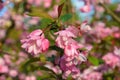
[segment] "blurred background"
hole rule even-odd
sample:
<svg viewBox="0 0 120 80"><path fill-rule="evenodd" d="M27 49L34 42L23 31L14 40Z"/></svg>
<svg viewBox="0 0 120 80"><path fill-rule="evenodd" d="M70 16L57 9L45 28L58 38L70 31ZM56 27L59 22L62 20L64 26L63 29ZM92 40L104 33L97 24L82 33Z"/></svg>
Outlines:
<svg viewBox="0 0 120 80"><path fill-rule="evenodd" d="M59 67L59 65L55 65L56 59L58 58L57 51L53 50L48 50L50 51L45 54L47 55L40 55L40 60L35 58L31 55L27 54L27 52L21 48L21 44L20 40L26 38L27 35L32 31L38 29L43 29L47 27L52 21L50 20L56 20L55 29L54 29L49 32L53 33L57 30L56 26L61 26L66 27L69 25L80 26L81 23L87 20L89 25L93 29L88 33L84 34L79 38L78 39L81 44L86 45L87 48L90 49L87 62L83 63L79 66L81 73L82 80L120 80L120 0L89 0L90 2L89 7L89 11L87 12L82 11L81 8L82 8L86 5L84 0L0 0L0 80L61 80L63 79L56 79L56 74L57 73L59 73L59 75L57 74L57 76L62 76L61 75L62 73ZM51 34L46 33L47 37L50 40L51 44L49 45L54 45L54 41L52 40L51 39ZM58 7L63 9L60 15L59 17L59 14ZM48 67L50 68L41 66L45 64L45 62L50 66ZM71 77L66 80L73 80ZM54 69L58 70L57 71L55 74ZM64 6L61 5L64 4ZM40 61L38 62L35 61Z"/></svg>

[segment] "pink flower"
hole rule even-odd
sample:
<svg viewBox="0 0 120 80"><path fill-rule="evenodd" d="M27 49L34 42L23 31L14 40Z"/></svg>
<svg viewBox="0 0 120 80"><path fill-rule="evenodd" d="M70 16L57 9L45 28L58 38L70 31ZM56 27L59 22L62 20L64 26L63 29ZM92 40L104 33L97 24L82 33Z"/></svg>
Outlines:
<svg viewBox="0 0 120 80"><path fill-rule="evenodd" d="M57 74L61 74L62 73L61 69L57 66L55 66L51 63L48 62L48 63L44 65L46 67L51 70L55 73Z"/></svg>
<svg viewBox="0 0 120 80"><path fill-rule="evenodd" d="M113 68L115 68L115 67L120 65L120 61L119 57L118 57L115 55L111 53L106 54L105 57L104 55L102 59L104 60L106 64Z"/></svg>
<svg viewBox="0 0 120 80"><path fill-rule="evenodd" d="M49 14L54 18L58 17L58 5L55 5L51 11L49 11Z"/></svg>
<svg viewBox="0 0 120 80"><path fill-rule="evenodd" d="M86 73L84 72L82 77L83 79L84 80L102 80L102 73L93 71L91 72ZM84 75L84 73L85 73L85 74Z"/></svg>
<svg viewBox="0 0 120 80"><path fill-rule="evenodd" d="M69 27L65 29L71 32L76 36L80 35L79 34L79 29L74 26L67 26Z"/></svg>
<svg viewBox="0 0 120 80"><path fill-rule="evenodd" d="M28 76L24 79L27 80L36 80L36 77L34 76Z"/></svg>
<svg viewBox="0 0 120 80"><path fill-rule="evenodd" d="M49 8L51 6L52 0L43 0L44 4L45 9L46 8Z"/></svg>
<svg viewBox="0 0 120 80"><path fill-rule="evenodd" d="M11 77L16 77L18 74L19 73L15 70L11 70L10 69L9 74Z"/></svg>
<svg viewBox="0 0 120 80"><path fill-rule="evenodd" d="M80 71L72 61L66 61L66 56L63 56L60 61L60 66L63 71L64 72L62 77L65 79L71 74L74 79L75 77L75 79L79 77L80 75Z"/></svg>
<svg viewBox="0 0 120 80"><path fill-rule="evenodd" d="M89 22L85 21L81 24L80 29L82 32L87 32L92 30L90 26L87 24Z"/></svg>
<svg viewBox="0 0 120 80"><path fill-rule="evenodd" d="M58 36L56 40L56 45L61 48L65 48L66 44L67 46L68 44L74 42L72 43L76 42L75 43L77 42L71 38L76 38L79 32L79 30L72 26L69 27L64 30L60 31L54 34L58 34ZM75 32L75 30L76 30L76 31Z"/></svg>
<svg viewBox="0 0 120 80"><path fill-rule="evenodd" d="M119 57L120 57L120 48L115 47L114 54Z"/></svg>
<svg viewBox="0 0 120 80"><path fill-rule="evenodd" d="M7 73L8 71L8 66L5 64L4 59L0 58L0 73Z"/></svg>
<svg viewBox="0 0 120 80"><path fill-rule="evenodd" d="M95 32L93 33L96 34L98 38L102 38L102 39L112 34L112 30L109 28L105 27L105 24L101 22L97 23L94 29Z"/></svg>
<svg viewBox="0 0 120 80"><path fill-rule="evenodd" d="M65 55L67 56L71 56L78 55L80 53L79 50L81 47L82 49L82 45L80 46L77 42L73 41L75 42L67 43L69 44L65 46Z"/></svg>
<svg viewBox="0 0 120 80"><path fill-rule="evenodd" d="M22 45L22 49L23 48L30 53L35 54L36 54L47 51L49 47L49 41L45 38L43 33L42 30L38 29L39 30L36 30L32 32L28 35L26 39L22 39L21 41Z"/></svg>
<svg viewBox="0 0 120 80"><path fill-rule="evenodd" d="M86 13L90 11L90 5L85 5L84 7L80 8L81 13L82 12L85 12Z"/></svg>
<svg viewBox="0 0 120 80"><path fill-rule="evenodd" d="M30 4L33 4L37 6L41 5L41 4L43 0L28 0L26 1Z"/></svg>
<svg viewBox="0 0 120 80"><path fill-rule="evenodd" d="M86 13L90 11L90 0L86 0L85 3L86 5L81 8L80 9L81 12L85 12Z"/></svg>

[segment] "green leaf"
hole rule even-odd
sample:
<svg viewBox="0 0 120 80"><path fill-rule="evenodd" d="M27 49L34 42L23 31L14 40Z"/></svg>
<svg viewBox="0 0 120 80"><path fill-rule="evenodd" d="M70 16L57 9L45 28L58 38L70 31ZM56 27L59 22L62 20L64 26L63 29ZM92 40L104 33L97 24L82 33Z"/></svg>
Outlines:
<svg viewBox="0 0 120 80"><path fill-rule="evenodd" d="M60 0L60 3L58 4L62 4L65 3L66 0Z"/></svg>
<svg viewBox="0 0 120 80"><path fill-rule="evenodd" d="M52 20L47 18L43 18L40 23L40 29L46 28L48 24L49 25L52 21Z"/></svg>
<svg viewBox="0 0 120 80"><path fill-rule="evenodd" d="M88 59L92 64L96 66L99 65L99 61L96 57L92 56L89 56Z"/></svg>
<svg viewBox="0 0 120 80"><path fill-rule="evenodd" d="M63 22L65 22L72 18L72 14L70 13L67 14L63 15L60 17L60 20Z"/></svg>
<svg viewBox="0 0 120 80"><path fill-rule="evenodd" d="M38 8L33 7L31 11L32 12L27 14L30 16L33 16L43 18L47 18L53 20L54 20L49 14L42 10Z"/></svg>
<svg viewBox="0 0 120 80"><path fill-rule="evenodd" d="M40 58L31 58L28 60L20 66L20 70L22 71L26 69L28 65L34 62L39 61L40 61Z"/></svg>

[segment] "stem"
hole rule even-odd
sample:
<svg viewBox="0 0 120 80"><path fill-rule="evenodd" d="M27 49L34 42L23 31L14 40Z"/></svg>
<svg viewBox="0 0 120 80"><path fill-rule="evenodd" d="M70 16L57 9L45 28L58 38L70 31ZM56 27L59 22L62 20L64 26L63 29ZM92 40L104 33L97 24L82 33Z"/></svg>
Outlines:
<svg viewBox="0 0 120 80"><path fill-rule="evenodd" d="M52 24L57 23L55 21L50 24L48 25L47 26L44 30L43 28L43 33L51 29L52 25Z"/></svg>
<svg viewBox="0 0 120 80"><path fill-rule="evenodd" d="M104 4L100 3L100 5L104 7L108 14L110 14L116 21L120 23L120 18L113 12Z"/></svg>

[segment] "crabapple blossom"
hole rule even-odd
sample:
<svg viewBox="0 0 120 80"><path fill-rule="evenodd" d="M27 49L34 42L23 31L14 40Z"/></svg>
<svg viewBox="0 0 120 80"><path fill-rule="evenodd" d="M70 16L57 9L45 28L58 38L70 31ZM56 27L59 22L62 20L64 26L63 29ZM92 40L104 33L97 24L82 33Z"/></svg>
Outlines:
<svg viewBox="0 0 120 80"><path fill-rule="evenodd" d="M119 57L111 53L106 53L108 54L104 55L102 59L104 60L106 64L113 68L115 68L115 67L120 65L120 61ZM113 59L114 59L114 60L113 61Z"/></svg>
<svg viewBox="0 0 120 80"><path fill-rule="evenodd" d="M66 61L66 56L63 56L60 61L60 66L63 71L64 71L63 76L64 80L65 79L71 74L73 78L78 78L80 75L80 71L73 62L74 61Z"/></svg>
<svg viewBox="0 0 120 80"><path fill-rule="evenodd" d="M66 45L72 42L75 43L77 42L71 38L76 38L78 34L78 31L80 31L76 28L71 26L69 27L64 30L60 31L56 33L55 32L56 36L58 33L58 36L56 40L56 45L61 48L65 48ZM75 32L75 30L76 30L76 31Z"/></svg>
<svg viewBox="0 0 120 80"><path fill-rule="evenodd" d="M22 45L22 49L23 48L30 53L35 54L35 55L39 53L47 51L48 47L49 47L49 43L48 39L45 38L43 33L42 30L38 29L39 30L36 30L32 32L28 35L26 39L22 39L21 41Z"/></svg>
<svg viewBox="0 0 120 80"><path fill-rule="evenodd" d="M99 38L103 38L102 39L112 34L112 30L110 28L106 27L105 28L105 24L101 22L97 22L99 23L95 24L95 28L93 29L93 33L97 35L96 36Z"/></svg>
<svg viewBox="0 0 120 80"><path fill-rule="evenodd" d="M89 22L85 21L81 24L80 29L82 32L87 32L92 30L92 29L87 23Z"/></svg>

